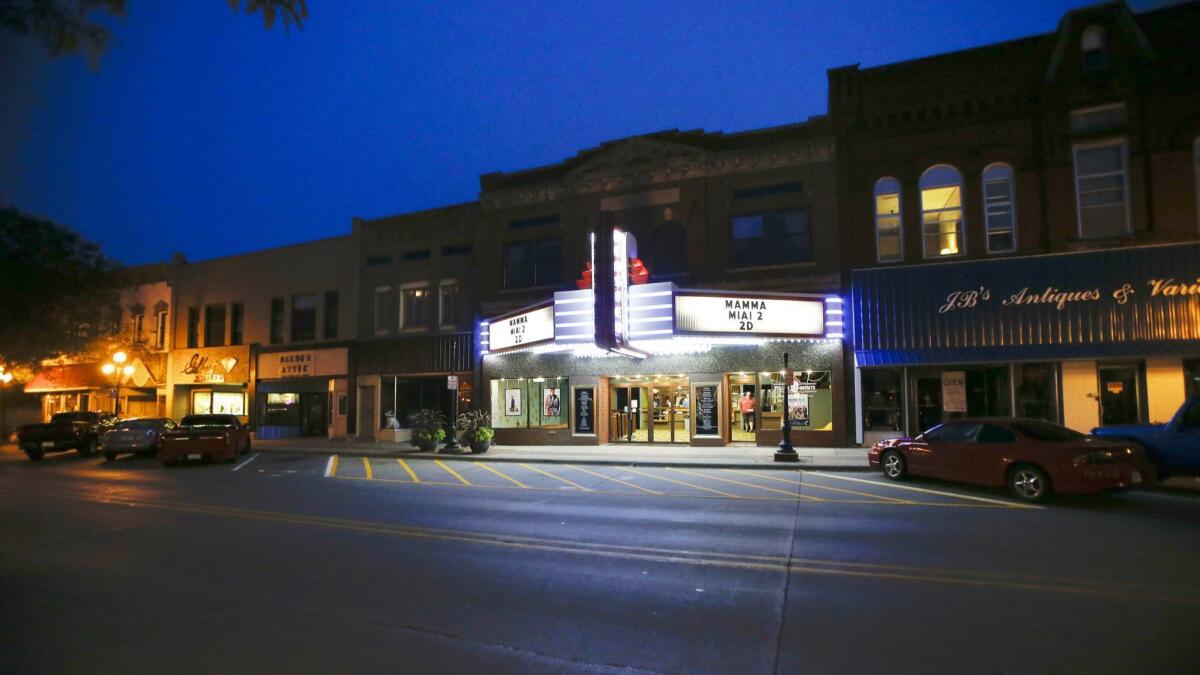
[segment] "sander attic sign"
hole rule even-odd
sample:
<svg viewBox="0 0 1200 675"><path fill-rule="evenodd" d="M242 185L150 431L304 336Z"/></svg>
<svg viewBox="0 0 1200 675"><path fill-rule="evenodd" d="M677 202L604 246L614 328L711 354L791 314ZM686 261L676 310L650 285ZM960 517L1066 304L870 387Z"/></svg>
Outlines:
<svg viewBox="0 0 1200 675"><path fill-rule="evenodd" d="M554 317L552 305L546 305L505 318L499 318L492 321L488 327L489 334L488 351L497 352L525 347L554 340Z"/></svg>
<svg viewBox="0 0 1200 675"><path fill-rule="evenodd" d="M799 336L822 337L824 333L824 303L819 300L799 299L768 295L743 295L687 294L680 293L675 296L675 324L677 333L692 333L791 337Z"/></svg>

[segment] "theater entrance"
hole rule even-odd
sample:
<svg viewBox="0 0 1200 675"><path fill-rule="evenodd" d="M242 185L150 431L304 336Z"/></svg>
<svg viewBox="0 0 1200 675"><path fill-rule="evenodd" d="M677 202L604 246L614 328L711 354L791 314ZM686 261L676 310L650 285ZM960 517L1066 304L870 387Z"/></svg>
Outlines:
<svg viewBox="0 0 1200 675"><path fill-rule="evenodd" d="M618 443L640 443L685 444L689 442L691 430L688 395L688 379L684 376L642 376L626 378L614 378L610 381L609 442Z"/></svg>

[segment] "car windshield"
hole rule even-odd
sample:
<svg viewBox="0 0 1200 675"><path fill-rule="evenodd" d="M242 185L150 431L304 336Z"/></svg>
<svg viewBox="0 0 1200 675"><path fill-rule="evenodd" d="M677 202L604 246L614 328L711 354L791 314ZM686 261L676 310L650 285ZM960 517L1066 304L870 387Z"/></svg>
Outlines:
<svg viewBox="0 0 1200 675"><path fill-rule="evenodd" d="M157 419L135 419L118 422L115 428L119 430L148 430L162 428L165 424L165 420Z"/></svg>
<svg viewBox="0 0 1200 675"><path fill-rule="evenodd" d="M1026 436L1035 440L1050 442L1070 442L1086 439L1085 435L1065 427L1048 422L1037 420L1014 420L1010 424L1013 429Z"/></svg>
<svg viewBox="0 0 1200 675"><path fill-rule="evenodd" d="M213 427L230 427L234 426L234 418L223 415L193 415L184 417L181 422L180 426L190 428Z"/></svg>

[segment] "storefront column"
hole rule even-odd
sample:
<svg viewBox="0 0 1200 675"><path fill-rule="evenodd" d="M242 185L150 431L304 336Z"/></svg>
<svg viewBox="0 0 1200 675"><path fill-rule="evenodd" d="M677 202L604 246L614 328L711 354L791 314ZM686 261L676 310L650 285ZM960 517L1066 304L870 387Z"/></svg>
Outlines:
<svg viewBox="0 0 1200 675"><path fill-rule="evenodd" d="M1159 358L1147 358L1145 365L1149 419L1153 423L1164 423L1169 421L1185 400L1185 380L1183 372L1183 362L1181 358L1158 357Z"/></svg>
<svg viewBox="0 0 1200 675"><path fill-rule="evenodd" d="M1100 423L1099 413L1097 365L1095 361L1066 361L1062 363L1062 383L1063 425L1082 433L1088 433Z"/></svg>

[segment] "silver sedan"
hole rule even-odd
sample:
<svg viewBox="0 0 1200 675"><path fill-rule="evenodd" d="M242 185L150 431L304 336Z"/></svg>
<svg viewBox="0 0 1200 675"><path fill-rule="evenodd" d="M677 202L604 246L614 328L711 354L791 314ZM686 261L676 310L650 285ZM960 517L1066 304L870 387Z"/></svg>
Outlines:
<svg viewBox="0 0 1200 675"><path fill-rule="evenodd" d="M177 424L169 418L133 418L119 421L108 431L104 433L101 439L102 450L107 461L113 461L120 453L155 453L161 434L165 431L175 429Z"/></svg>

